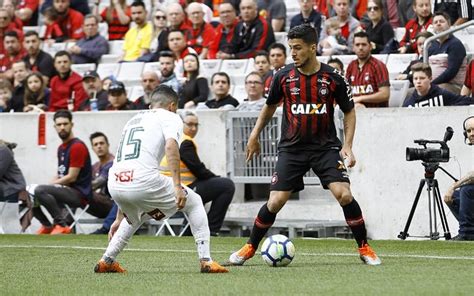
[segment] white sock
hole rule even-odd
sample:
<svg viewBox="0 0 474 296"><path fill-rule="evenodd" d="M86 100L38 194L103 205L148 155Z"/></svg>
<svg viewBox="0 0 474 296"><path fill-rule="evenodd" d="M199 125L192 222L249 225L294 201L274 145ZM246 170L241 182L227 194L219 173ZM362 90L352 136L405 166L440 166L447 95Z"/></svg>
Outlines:
<svg viewBox="0 0 474 296"><path fill-rule="evenodd" d="M132 236L141 224L133 226L128 223L125 218L123 219L117 231L112 238L102 258L107 261L114 261L117 255L125 248L129 241Z"/></svg>
<svg viewBox="0 0 474 296"><path fill-rule="evenodd" d="M212 262L212 260L210 254L210 242L207 240L197 240L196 243L198 254L200 260L206 260L204 261Z"/></svg>

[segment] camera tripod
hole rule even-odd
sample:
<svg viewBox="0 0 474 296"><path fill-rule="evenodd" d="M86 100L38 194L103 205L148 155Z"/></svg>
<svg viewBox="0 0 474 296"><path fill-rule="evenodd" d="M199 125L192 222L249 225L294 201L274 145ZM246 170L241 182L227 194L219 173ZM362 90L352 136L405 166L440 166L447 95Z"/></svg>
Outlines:
<svg viewBox="0 0 474 296"><path fill-rule="evenodd" d="M446 240L450 240L451 236L448 225L446 215L444 210L440 192L438 185L438 181L434 178L436 170L439 168L454 180L456 181L456 179L444 169L438 165L440 163L428 163L424 162L422 163L425 168L425 178L421 180L408 218L404 230L397 237L404 240L409 236L408 231L415 211L421 195L424 186L427 185L428 201L429 216L430 232L430 236L422 236L424 237L428 237L432 240L436 240L440 238L440 235L438 231L437 220L438 213L439 215L444 233L444 237Z"/></svg>

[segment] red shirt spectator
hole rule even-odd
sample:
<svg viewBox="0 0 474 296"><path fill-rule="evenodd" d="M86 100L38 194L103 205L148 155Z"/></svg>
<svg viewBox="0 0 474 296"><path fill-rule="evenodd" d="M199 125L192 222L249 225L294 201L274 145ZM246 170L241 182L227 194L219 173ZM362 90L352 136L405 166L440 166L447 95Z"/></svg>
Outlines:
<svg viewBox="0 0 474 296"><path fill-rule="evenodd" d="M216 55L218 51L228 52L232 52L232 42L234 34L235 27L239 21L236 19L234 25L227 31L221 23L216 29L216 33L215 37L212 41L209 46L209 51L208 58L213 59L217 59Z"/></svg>
<svg viewBox="0 0 474 296"><path fill-rule="evenodd" d="M130 6L126 6L125 11L124 9L125 15L129 17L129 23L124 24L120 21L118 13L116 9L113 9L112 12L109 12L110 7L103 10L100 15L104 21L108 22L108 30L109 40L122 40L129 29L130 22L131 18L131 11Z"/></svg>
<svg viewBox="0 0 474 296"><path fill-rule="evenodd" d="M27 54L27 53L24 49L20 49L22 50L16 55L2 54L0 54L0 73L2 73L10 69L11 69L12 64L18 61L23 59Z"/></svg>
<svg viewBox="0 0 474 296"><path fill-rule="evenodd" d="M368 95L379 92L379 87L390 86L388 70L383 62L371 56L365 63L361 69L359 69L359 63L357 59L351 62L348 67L346 73L346 77L349 81L351 85L353 97L364 95ZM376 103L366 103L362 103L367 107L388 107L388 102Z"/></svg>
<svg viewBox="0 0 474 296"><path fill-rule="evenodd" d="M472 91L474 88L474 60L471 60L466 71L466 74L463 88L461 91L461 95L471 95L472 97ZM464 89L467 88L469 89L468 92L464 93Z"/></svg>
<svg viewBox="0 0 474 296"><path fill-rule="evenodd" d="M69 75L63 78L58 75L52 78L50 84L51 89L50 100L48 111L53 112L62 109L67 109L68 99L72 97L74 91L74 111L79 110L79 107L84 100L87 99L87 95L83 87L82 82L82 77L76 73L71 71Z"/></svg>
<svg viewBox="0 0 474 296"><path fill-rule="evenodd" d="M67 39L73 39L78 40L84 37L83 28L84 16L79 12L75 10L69 8L67 12L64 16L59 16L58 20L55 22L60 28L63 33ZM47 31L49 27L54 25L54 23L47 26Z"/></svg>
<svg viewBox="0 0 474 296"><path fill-rule="evenodd" d="M38 23L38 14L39 0L21 0L17 6L17 10L19 14L19 18L21 19L23 26L36 26Z"/></svg>
<svg viewBox="0 0 474 296"><path fill-rule="evenodd" d="M195 29L191 28L186 31L186 35L187 45L195 50L199 55L202 52L203 48L209 48L211 43L215 38L216 34L215 33L215 29L208 23L204 23L202 27Z"/></svg>

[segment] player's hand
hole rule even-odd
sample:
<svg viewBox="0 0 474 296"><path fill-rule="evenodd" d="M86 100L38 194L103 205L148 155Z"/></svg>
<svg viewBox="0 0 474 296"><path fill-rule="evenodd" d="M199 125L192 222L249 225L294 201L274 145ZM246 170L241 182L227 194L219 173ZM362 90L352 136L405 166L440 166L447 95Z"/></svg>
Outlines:
<svg viewBox="0 0 474 296"><path fill-rule="evenodd" d="M176 203L178 210L179 210L183 209L186 203L187 199L185 189L180 186L176 186L175 189L175 193Z"/></svg>
<svg viewBox="0 0 474 296"><path fill-rule="evenodd" d="M356 160L354 155L352 152L351 148L343 146L340 153L346 165L350 168L354 167L356 163Z"/></svg>
<svg viewBox="0 0 474 296"><path fill-rule="evenodd" d="M254 153L257 157L260 153L260 144L258 138L250 137L247 143L246 154L246 160L247 162L251 160L254 155Z"/></svg>
<svg viewBox="0 0 474 296"><path fill-rule="evenodd" d="M110 241L118 229L121 222L122 221L116 220L115 220L111 226L108 234L108 240Z"/></svg>

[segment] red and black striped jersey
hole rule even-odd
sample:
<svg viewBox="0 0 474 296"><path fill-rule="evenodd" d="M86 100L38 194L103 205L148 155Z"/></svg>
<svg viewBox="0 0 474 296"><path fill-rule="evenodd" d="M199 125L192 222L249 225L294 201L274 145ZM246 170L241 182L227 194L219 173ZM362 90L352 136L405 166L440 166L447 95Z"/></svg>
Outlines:
<svg viewBox="0 0 474 296"><path fill-rule="evenodd" d="M354 97L371 94L378 92L380 87L390 86L389 75L385 64L376 58L375 59L372 55L363 66L362 69L359 69L358 60L356 59L349 64L346 73L346 79L351 83L352 93ZM388 107L388 100L387 102L377 103L362 103L367 107Z"/></svg>
<svg viewBox="0 0 474 296"><path fill-rule="evenodd" d="M472 60L469 64L467 69L466 72L465 78L464 85L465 86L471 90L471 93L474 93L474 60ZM472 97L472 94L471 95Z"/></svg>
<svg viewBox="0 0 474 296"><path fill-rule="evenodd" d="M293 64L288 65L274 74L267 101L268 106L282 103L283 109L283 116L279 149L287 151L318 150L342 146L337 136L333 118L335 103L339 104L342 111L346 113L354 108L350 87L346 79L333 68L322 63L319 71L311 75L306 75L299 72Z"/></svg>

